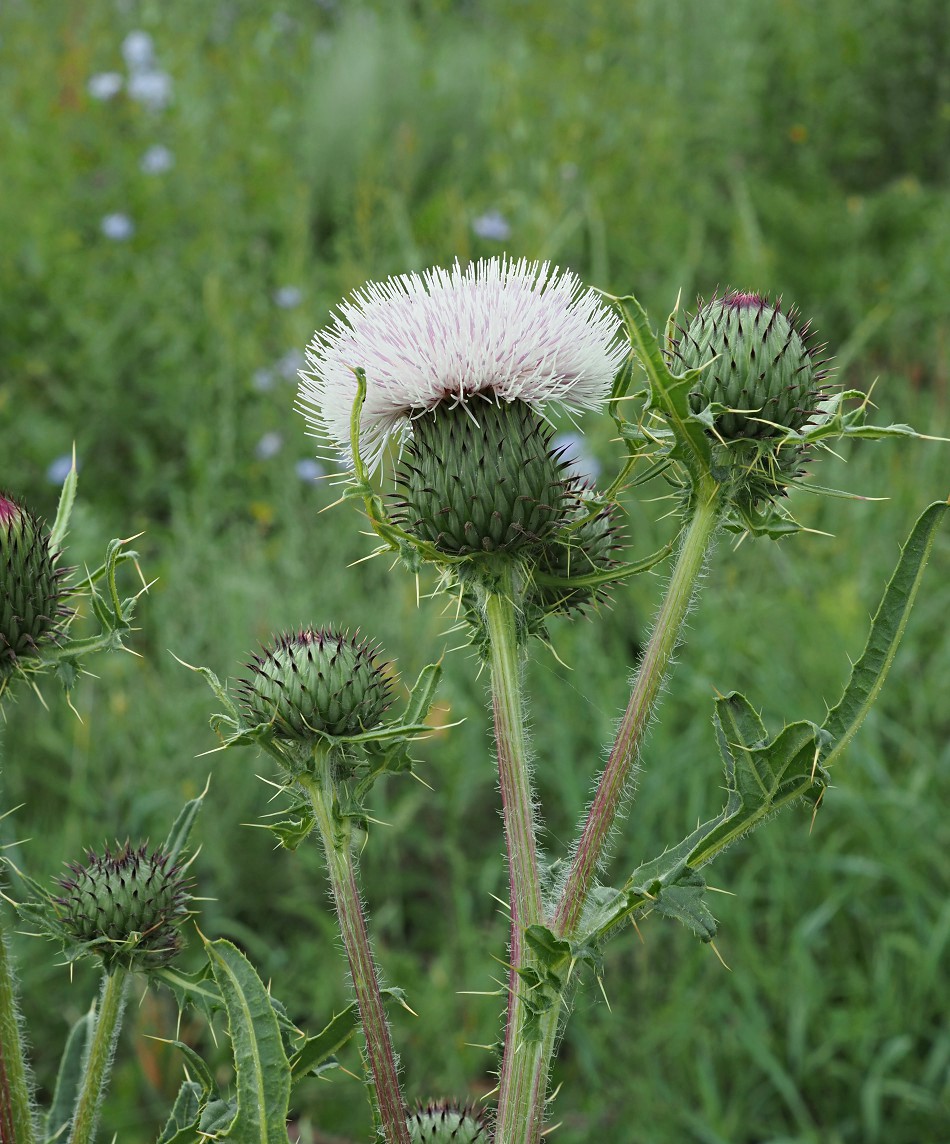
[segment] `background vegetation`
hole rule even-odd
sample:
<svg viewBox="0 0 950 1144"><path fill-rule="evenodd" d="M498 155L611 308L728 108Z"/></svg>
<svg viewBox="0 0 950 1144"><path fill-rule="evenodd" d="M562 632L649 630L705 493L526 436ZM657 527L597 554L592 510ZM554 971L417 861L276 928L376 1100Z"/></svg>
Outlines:
<svg viewBox="0 0 950 1144"><path fill-rule="evenodd" d="M366 279L500 251L556 261L615 294L635 290L658 322L676 301L728 284L778 293L813 317L846 381L874 388L881 416L947 435L950 289L950 10L943 0L733 0L312 2L7 0L0 12L0 483L52 515L62 459L76 442L81 482L70 560L98 562L108 538L133 534L151 590L141 609L137 652L102 663L74 694L81 722L50 692L50 713L28 694L6 713L3 841L36 877L112 837L163 837L176 808L213 774L198 863L204 933L238 940L300 1021L315 1030L348 996L316 846L289 856L249 825L271 808L251 753L208 758L210 695L169 653L234 677L258 641L279 628L311 621L357 626L379 637L407 679L454 642L449 618L381 560L347 567L370 549L357 515L312 475L313 449L291 404L301 350L340 296ZM908 1144L947 1138L950 1044L945 1002L950 962L949 540L941 538L899 662L816 820L790 813L716 867L722 964L684 930L654 919L610 946L604 988L583 993L558 1065L560 1142ZM891 499L857 504L797 496L796 511L819 534L719 549L648 750L632 820L615 847L619 875L719 809L720 779L708 721L715 690L744 689L770 722L821 715L839 692L910 521L927 502L948 495L945 446L884 444L821 464L819 482ZM495 900L505 885L482 684L468 653L449 653L442 714L467 722L420 745L421 773L434 790L406 781L383 790L363 866L379 958L419 1015L393 1013L410 1096L487 1093L501 998L459 992L494 989L506 938ZM538 773L554 851L571 837L660 586L648 576L592 620L554 631L559 661L539 650L530 667ZM101 1135L130 1144L151 1140L182 1066L159 1042L132 1043L135 1032L172 1033L167 999L152 994L132 1010ZM91 980L57 966L54 951L22 938L25 1003L40 1086L50 1086L67 1025L89 1004ZM299 1110L302 1140L366 1140L369 1113L359 1083L342 1072L311 1086ZM669 531L657 505L630 503L627 532L641 556ZM150 100L121 54L124 38L137 29L154 37ZM607 471L618 460L608 427L593 425L592 448ZM119 74L123 90L104 100L92 77Z"/></svg>

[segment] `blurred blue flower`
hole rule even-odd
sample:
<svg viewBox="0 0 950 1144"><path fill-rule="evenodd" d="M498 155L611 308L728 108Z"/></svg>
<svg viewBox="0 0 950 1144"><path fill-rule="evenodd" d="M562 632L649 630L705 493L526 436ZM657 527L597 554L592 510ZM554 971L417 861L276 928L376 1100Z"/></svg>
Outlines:
<svg viewBox="0 0 950 1144"><path fill-rule="evenodd" d="M130 72L138 72L151 69L153 65L155 56L153 39L149 33L139 30L131 31L124 39L121 48L123 58Z"/></svg>
<svg viewBox="0 0 950 1144"><path fill-rule="evenodd" d="M511 229L509 222L498 210L493 209L484 213L473 220L472 229L477 236L491 241L505 241L510 237Z"/></svg>
<svg viewBox="0 0 950 1144"><path fill-rule="evenodd" d="M278 431L271 431L266 433L260 438L255 447L255 457L259 460L269 460L278 454L282 449L284 442L283 436Z"/></svg>
<svg viewBox="0 0 950 1144"><path fill-rule="evenodd" d="M164 173L171 169L175 163L174 155L169 148L162 144L156 144L151 146L145 151L140 160L140 168L143 173L153 175Z"/></svg>
<svg viewBox="0 0 950 1144"><path fill-rule="evenodd" d="M252 385L255 390L259 392L266 392L272 390L276 381L275 371L269 367L262 367L254 371L252 378Z"/></svg>
<svg viewBox="0 0 950 1144"><path fill-rule="evenodd" d="M121 91L124 81L122 75L116 72L105 72L92 75L87 83L87 91L92 98L101 101L107 101L111 99Z"/></svg>
<svg viewBox="0 0 950 1144"><path fill-rule="evenodd" d="M324 467L315 459L307 458L298 461L295 467L296 474L301 480L308 481L316 480L325 475Z"/></svg>
<svg viewBox="0 0 950 1144"><path fill-rule="evenodd" d="M101 234L114 241L125 241L131 238L135 232L135 225L129 216L123 213L116 212L104 216L100 223Z"/></svg>
<svg viewBox="0 0 950 1144"><path fill-rule="evenodd" d="M49 483L55 485L62 485L66 479L72 467L73 459L72 453L59 456L48 465L46 472L46 478ZM77 460L77 472L79 468L79 464Z"/></svg>
<svg viewBox="0 0 950 1144"><path fill-rule="evenodd" d="M273 294L273 301L279 308L286 309L291 309L296 307L301 303L303 296L303 292L299 287L291 285L279 287Z"/></svg>
<svg viewBox="0 0 950 1144"><path fill-rule="evenodd" d="M276 371L283 380L290 381L296 381L299 371L306 366L306 358L304 352L298 349L290 349L275 364Z"/></svg>
<svg viewBox="0 0 950 1144"><path fill-rule="evenodd" d="M144 70L132 73L129 79L127 89L129 97L154 111L161 111L168 105L172 97L172 79L168 73L157 70Z"/></svg>
<svg viewBox="0 0 950 1144"><path fill-rule="evenodd" d="M601 471L601 464L588 447L586 439L581 433L574 431L566 431L555 435L552 441L552 448L563 450L564 460L567 462L572 475L591 482L595 482Z"/></svg>

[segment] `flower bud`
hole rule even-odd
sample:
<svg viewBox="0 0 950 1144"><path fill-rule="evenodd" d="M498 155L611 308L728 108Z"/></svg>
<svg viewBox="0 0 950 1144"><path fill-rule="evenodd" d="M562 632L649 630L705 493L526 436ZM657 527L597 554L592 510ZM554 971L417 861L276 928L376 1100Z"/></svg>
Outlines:
<svg viewBox="0 0 950 1144"><path fill-rule="evenodd" d="M412 1144L474 1144L488 1141L488 1131L481 1116L469 1107L439 1102L417 1108L408 1118L409 1137Z"/></svg>
<svg viewBox="0 0 950 1144"><path fill-rule="evenodd" d="M712 404L723 408L713 411L714 432L723 440L767 438L784 434L784 430L798 431L810 420L822 395L821 384L828 373L808 345L808 326L796 328L797 314L793 309L786 314L758 294L731 292L699 305L698 312L672 349L673 362L684 370L705 367L689 397L691 411L697 415Z"/></svg>
<svg viewBox="0 0 950 1144"><path fill-rule="evenodd" d="M182 947L180 928L189 915L190 887L182 869L172 863L167 855L158 850L148 855L145 845L134 851L128 842L115 854L107 848L102 856L88 851L86 865L69 865L71 876L60 880L59 885L65 894L56 900L65 912L61 917L62 925L74 940L93 947L108 968L153 969L166 965Z"/></svg>
<svg viewBox="0 0 950 1144"><path fill-rule="evenodd" d="M431 412L421 413L412 423L412 436L397 476L397 521L407 531L451 556L518 553L537 545L557 528L569 506L560 454L551 445L552 431L540 414L524 401L485 401L462 404L439 403Z"/></svg>
<svg viewBox="0 0 950 1144"><path fill-rule="evenodd" d="M56 567L56 555L50 551L48 531L37 517L15 500L0 491L0 688L15 669L19 659L36 654L44 644L56 643L71 612L63 605L64 591L62 582L67 570Z"/></svg>
<svg viewBox="0 0 950 1144"><path fill-rule="evenodd" d="M536 566L538 572L561 579L576 579L607 571L618 564L614 554L619 546L619 536L614 522L615 506L607 505L597 509L597 493L582 481L572 483L573 507L566 522L545 541L539 552ZM547 614L567 614L580 611L603 597L604 587L596 585L554 586L536 583L533 596Z"/></svg>
<svg viewBox="0 0 950 1144"><path fill-rule="evenodd" d="M389 685L376 658L378 651L371 645L325 629L307 629L280 635L247 665L253 677L242 681L241 697L244 708L254 723L272 723L275 733L284 738L310 743L321 735L344 736L358 734L377 725L389 704Z"/></svg>

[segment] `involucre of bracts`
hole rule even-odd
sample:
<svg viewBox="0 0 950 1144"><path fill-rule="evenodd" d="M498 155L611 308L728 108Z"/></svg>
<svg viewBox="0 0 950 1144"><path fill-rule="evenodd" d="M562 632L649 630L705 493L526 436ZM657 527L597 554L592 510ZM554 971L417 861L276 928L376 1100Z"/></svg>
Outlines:
<svg viewBox="0 0 950 1144"><path fill-rule="evenodd" d="M240 698L246 713L255 724L270 723L279 737L310 743L322 735L345 736L357 734L377 726L390 702L389 683L377 659L378 649L369 643L326 629L307 628L279 635L246 665L252 676L241 681Z"/></svg>
<svg viewBox="0 0 950 1144"><path fill-rule="evenodd" d="M180 928L189 915L190 883L183 871L158 849L150 854L145 846L135 849L127 842L113 854L108 847L101 856L89 850L85 864L76 863L69 866L69 875L58 882L63 895L55 900L62 911L60 921L73 940L86 945L101 958L107 968L122 967L143 970L159 968L173 959L183 945Z"/></svg>
<svg viewBox="0 0 950 1144"><path fill-rule="evenodd" d="M578 613L606 596L607 586L583 584L583 577L605 572L619 565L616 555L621 546L621 538L615 522L617 511L616 505L600 504L595 490L584 482L575 480L569 486L572 508L560 527L545 540L538 552L535 568L537 573L575 582L571 585L555 586L535 580L532 590L533 601L548 615Z"/></svg>
<svg viewBox="0 0 950 1144"><path fill-rule="evenodd" d="M490 1136L482 1116L469 1106L446 1102L434 1102L417 1108L409 1115L407 1122L411 1144L488 1144Z"/></svg>
<svg viewBox="0 0 950 1144"><path fill-rule="evenodd" d="M547 422L525 401L469 401L466 405L443 403L412 421L412 435L396 475L396 491L393 497L394 519L406 531L451 556L523 554L536 548L562 524L571 504L565 481L566 466L559 451L551 447L552 431Z"/></svg>
<svg viewBox="0 0 950 1144"><path fill-rule="evenodd" d="M50 551L49 532L40 520L18 501L0 491L0 687L12 675L20 661L40 652L43 646L57 643L72 612L63 603L65 593L63 581L68 570L57 566L57 554Z"/></svg>
<svg viewBox="0 0 950 1144"><path fill-rule="evenodd" d="M827 377L826 362L817 359L821 351L812 348L808 325L800 325L794 308L783 313L780 305L754 293L729 292L706 303L700 300L696 314L670 348L674 367L680 370L704 368L688 398L692 412L698 415L712 405L712 434L724 440L772 438L785 435L786 430L799 431L811 420L823 395L822 384Z"/></svg>

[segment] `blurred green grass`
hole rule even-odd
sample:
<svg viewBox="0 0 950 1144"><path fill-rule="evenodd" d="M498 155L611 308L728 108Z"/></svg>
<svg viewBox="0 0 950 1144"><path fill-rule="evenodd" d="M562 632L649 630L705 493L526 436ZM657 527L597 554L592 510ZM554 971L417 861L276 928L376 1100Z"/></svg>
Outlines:
<svg viewBox="0 0 950 1144"><path fill-rule="evenodd" d="M96 665L75 696L82 719L23 695L4 726L4 807L24 804L1 828L36 876L111 836L162 836L177 806L213 775L199 861L203 932L239 940L298 1018L315 1028L347 995L316 848L280 854L252 823L270 806L251 754L206 757L211 697L170 654L232 676L270 631L308 621L358 626L378 637L407 680L459 637L404 573L368 561L358 518L327 483L301 480L297 466L315 451L293 409L293 360L340 296L366 279L499 251L559 261L614 294L635 290L658 323L676 300L729 283L783 294L813 317L847 381L875 387L881 417L948 435L950 15L942 0L671 4L419 0L412 4L91 3L9 0L0 11L0 481L51 515L58 493L46 470L76 442L82 473L70 560L96 563L108 538L135 533L145 576L158 578L141 608L138 653ZM608 948L605 1007L595 986L581 994L558 1065L557 1138L568 1144L684 1141L915 1144L948 1136L950 1039L944 1001L950 967L946 807L950 786L948 539L941 536L899 662L814 823L789 812L715 867L722 965L684 932L653 920ZM945 446L896 444L861 447L821 464L819 482L890 498L885 504L796 498L811 534L779 546L721 543L648 749L631 821L614 845L617 877L717 809L722 795L709 725L714 690L744 689L769 722L820 715L836 699L911 520L927 502L948 495ZM467 722L419 747L429 791L405 782L384 788L363 868L381 963L420 1015L392 1014L409 1096L482 1093L492 1086L490 1052L503 1000L458 992L494 989L506 937L495 901L505 885L482 682L466 652L451 652L443 696L447 717ZM661 585L653 575L618 594L611 611L553 632L559 659L537 651L529 670L538 776L554 852L568 844ZM40 1086L50 1086L67 1023L87 1006L92 985L23 938L25 1004ZM181 1062L126 1040L102 1130L132 1144L152 1139ZM137 27L149 31L174 96L163 111L121 95L98 102L86 86L93 74L124 70L122 38ZM369 1112L359 1085L341 1074L302 1093L301 1122L364 1140ZM629 503L631 547L642 555L670 532L654 505ZM170 1032L158 1000L132 1014L129 1026ZM175 166L149 176L139 164L151 145L169 147ZM479 235L473 223L496 210L511 231L504 243ZM118 212L135 225L127 242L105 238L100 221ZM617 463L607 426L590 426L602 464ZM299 290L299 305L279 306L281 287Z"/></svg>

